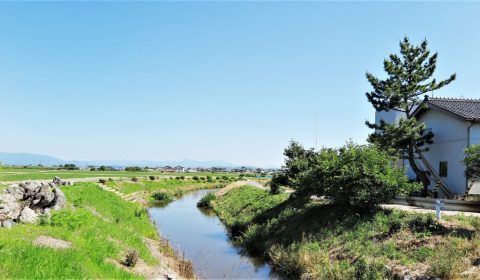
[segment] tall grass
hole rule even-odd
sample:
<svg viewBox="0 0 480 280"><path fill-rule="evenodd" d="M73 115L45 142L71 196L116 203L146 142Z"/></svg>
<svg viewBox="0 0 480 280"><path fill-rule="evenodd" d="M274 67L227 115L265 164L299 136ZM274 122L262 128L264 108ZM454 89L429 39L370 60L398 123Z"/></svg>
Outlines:
<svg viewBox="0 0 480 280"><path fill-rule="evenodd" d="M360 214L323 202L310 202L300 201L284 194L278 195L271 195L262 190L251 187L241 187L217 198L213 208L230 230L231 234L247 252L267 257L275 269L285 274L287 278L322 279L382 279L400 277L396 273L403 271L448 279L459 277L460 273L469 269L474 261L480 259L480 239L475 234L480 228L480 218L467 217L448 217L447 224L437 222L432 215L420 214L410 214L405 212L381 210Z"/></svg>

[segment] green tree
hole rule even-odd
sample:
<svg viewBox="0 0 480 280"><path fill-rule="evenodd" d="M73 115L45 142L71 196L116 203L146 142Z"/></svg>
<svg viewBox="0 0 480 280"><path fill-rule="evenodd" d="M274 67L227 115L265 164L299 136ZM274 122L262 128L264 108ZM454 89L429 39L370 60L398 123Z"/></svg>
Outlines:
<svg viewBox="0 0 480 280"><path fill-rule="evenodd" d="M305 149L299 142L292 141L288 147L284 150L285 162L281 169L278 173L274 174L270 183L271 192L274 194L278 192L281 186L288 186L297 189L300 187L298 179L299 179L301 173L306 171L310 169L315 162L315 151L312 149Z"/></svg>
<svg viewBox="0 0 480 280"><path fill-rule="evenodd" d="M465 157L463 161L462 161L466 168L465 174L467 178L469 178L475 180L479 177L480 177L480 144L475 144L477 145L472 145L464 151L465 153Z"/></svg>
<svg viewBox="0 0 480 280"><path fill-rule="evenodd" d="M397 195L402 194L408 194L416 189L419 185L410 183L403 170L399 168L392 166L391 162L394 158L390 155L372 146L358 145L350 142L338 149L329 149L325 148L318 152L315 157L315 164L308 170L300 175L299 179L300 191L308 195L327 196L331 199L333 203L359 209L370 209L375 208L378 204L388 202Z"/></svg>
<svg viewBox="0 0 480 280"><path fill-rule="evenodd" d="M426 39L418 46L412 45L406 36L400 43L400 56L392 53L384 62L384 69L387 75L386 79L382 80L367 72L366 77L374 90L365 94L376 111L383 111L396 110L404 113L404 117L400 119L399 123L387 123L383 121L378 124L366 122L367 126L375 130L368 138L369 142L373 143L379 148L392 154L396 154L403 158L408 160L412 169L424 186L423 194L426 195L429 180L426 172L417 164L416 160L422 152L428 151L428 144L433 143L433 133L425 131L425 125L418 122L414 114L418 106L425 106L424 99L427 93L437 90L447 85L455 79L457 75L453 74L447 79L439 82L432 77L436 68L437 53L430 55Z"/></svg>

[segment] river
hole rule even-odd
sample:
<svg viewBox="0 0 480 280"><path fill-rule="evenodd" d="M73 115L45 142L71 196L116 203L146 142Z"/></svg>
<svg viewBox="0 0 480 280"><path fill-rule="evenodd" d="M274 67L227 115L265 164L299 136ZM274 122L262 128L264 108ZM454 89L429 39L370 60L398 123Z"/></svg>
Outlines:
<svg viewBox="0 0 480 280"><path fill-rule="evenodd" d="M163 238L168 239L172 247L184 253L186 258L192 261L197 276L202 279L279 279L271 270L271 268L260 259L251 257L241 253L239 247L234 244L228 237L227 231L225 227L216 215L210 210L204 210L196 207L197 202L207 193L212 190L201 190L188 193L177 200L164 206L153 207L149 209L150 216Z"/></svg>

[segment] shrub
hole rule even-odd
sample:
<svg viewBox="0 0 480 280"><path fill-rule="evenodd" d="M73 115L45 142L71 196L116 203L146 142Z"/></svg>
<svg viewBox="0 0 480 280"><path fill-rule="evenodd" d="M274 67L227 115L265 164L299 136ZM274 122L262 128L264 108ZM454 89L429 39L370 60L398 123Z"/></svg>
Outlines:
<svg viewBox="0 0 480 280"><path fill-rule="evenodd" d="M154 179L155 181L156 177L152 175L148 177L150 178L149 179L153 181Z"/></svg>
<svg viewBox="0 0 480 280"><path fill-rule="evenodd" d="M102 183L100 184L105 185L107 181L104 179L99 179L99 183Z"/></svg>
<svg viewBox="0 0 480 280"><path fill-rule="evenodd" d="M139 254L137 250L130 250L126 255L123 264L128 267L133 267L137 264L139 256Z"/></svg>
<svg viewBox="0 0 480 280"><path fill-rule="evenodd" d="M134 182L138 182L140 180L136 177L132 177L134 178L130 179Z"/></svg>
<svg viewBox="0 0 480 280"><path fill-rule="evenodd" d="M298 183L297 188L300 194L308 195L327 196L331 198L334 203L347 206L354 208L367 209L375 208L378 204L388 202L397 195L409 193L421 187L416 183L410 183L403 169L396 168L392 163L394 159L390 156L371 146L356 145L352 143L348 143L340 149L323 149L316 154L312 167L308 170L301 173L298 177Z"/></svg>
<svg viewBox="0 0 480 280"><path fill-rule="evenodd" d="M183 180L185 179L185 176L181 175L183 176L180 176L180 179Z"/></svg>
<svg viewBox="0 0 480 280"><path fill-rule="evenodd" d="M171 194L164 192L157 192L152 195L152 196L155 200L165 202L169 202L173 200L173 198Z"/></svg>
<svg viewBox="0 0 480 280"><path fill-rule="evenodd" d="M113 182L114 180L111 178L108 179L109 182Z"/></svg>
<svg viewBox="0 0 480 280"><path fill-rule="evenodd" d="M209 192L201 198L201 200L197 203L197 207L204 208L211 208L212 206L212 201L214 201L216 197L214 193L213 192Z"/></svg>
<svg viewBox="0 0 480 280"><path fill-rule="evenodd" d="M198 181L199 179L199 177L197 176L193 176L192 178L193 180Z"/></svg>
<svg viewBox="0 0 480 280"><path fill-rule="evenodd" d="M126 166L125 171L132 172L141 172L142 170L143 169L137 166L130 166L132 167L127 167Z"/></svg>

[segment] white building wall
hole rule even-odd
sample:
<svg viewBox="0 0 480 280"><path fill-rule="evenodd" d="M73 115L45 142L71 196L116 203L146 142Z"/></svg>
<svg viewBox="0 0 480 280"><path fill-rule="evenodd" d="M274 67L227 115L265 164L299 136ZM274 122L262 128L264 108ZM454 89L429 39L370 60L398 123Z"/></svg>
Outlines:
<svg viewBox="0 0 480 280"><path fill-rule="evenodd" d="M470 130L470 143L471 145L476 144L480 144L480 124L478 123L477 123L473 125Z"/></svg>
<svg viewBox="0 0 480 280"><path fill-rule="evenodd" d="M394 110L391 110L387 111L379 111L381 112L376 111L375 116L375 122L378 126L380 124L380 120L383 120L388 123L398 123L401 118L405 116L405 113L403 112L398 111Z"/></svg>
<svg viewBox="0 0 480 280"><path fill-rule="evenodd" d="M464 150L468 144L468 123L449 114L433 109L432 109L420 116L419 121L425 123L427 128L431 128L434 134L433 143L430 147L430 151L424 153L425 157L434 169L439 175L439 166L441 161L448 161L448 176L442 178L452 193L460 194L464 194L466 190L466 179L464 174L465 168L461 161L464 159ZM432 181L431 188L435 185Z"/></svg>

